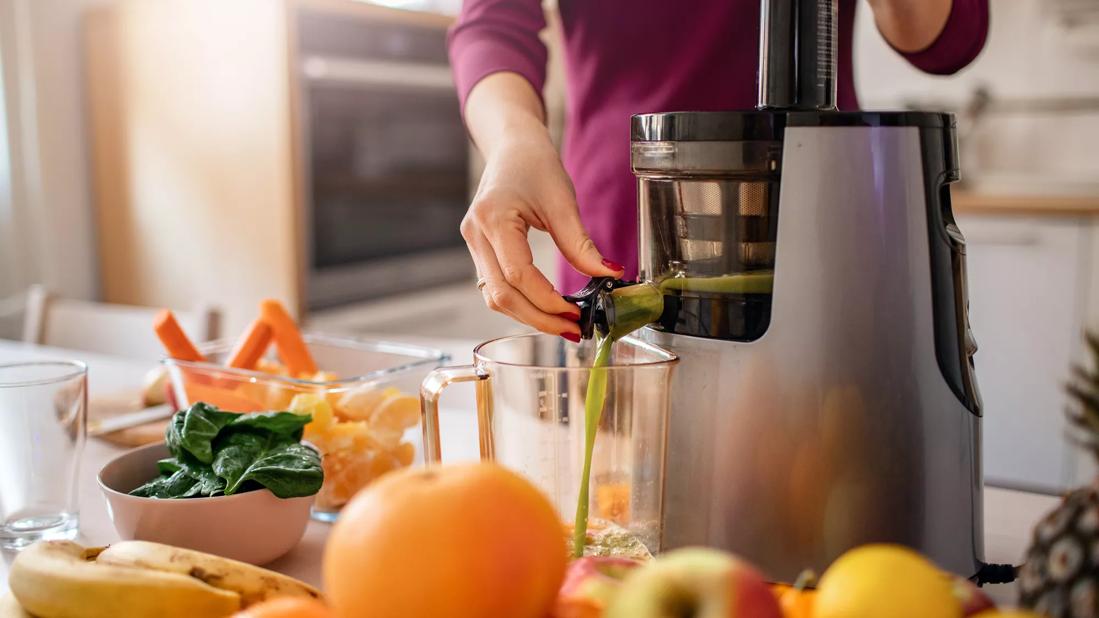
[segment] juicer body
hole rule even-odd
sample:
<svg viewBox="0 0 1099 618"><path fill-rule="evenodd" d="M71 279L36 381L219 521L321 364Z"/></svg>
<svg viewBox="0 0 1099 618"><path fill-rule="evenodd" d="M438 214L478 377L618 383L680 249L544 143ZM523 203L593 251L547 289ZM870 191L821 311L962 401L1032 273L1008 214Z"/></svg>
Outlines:
<svg viewBox="0 0 1099 618"><path fill-rule="evenodd" d="M760 566L772 578L791 582L803 568L821 571L846 550L869 542L894 542L915 548L944 568L966 577L977 573L983 559L980 401L972 377L973 340L966 319L964 241L953 222L946 184L957 177L952 121L943 129L857 121L847 123L792 122L783 130L770 321L761 337L747 342L645 328L640 337L675 352L682 360L672 390L668 435L662 546L710 545L737 553Z"/></svg>

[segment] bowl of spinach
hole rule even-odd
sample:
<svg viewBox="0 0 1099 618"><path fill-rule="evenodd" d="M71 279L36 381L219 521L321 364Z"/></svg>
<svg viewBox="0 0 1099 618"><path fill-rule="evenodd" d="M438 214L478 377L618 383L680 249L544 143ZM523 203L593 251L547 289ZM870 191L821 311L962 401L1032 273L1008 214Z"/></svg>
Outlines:
<svg viewBox="0 0 1099 618"><path fill-rule="evenodd" d="M128 451L106 464L99 473L99 484L108 502L110 516L121 538L148 540L205 551L256 564L266 563L289 551L303 536L315 495L324 481L320 454L311 446L300 441L309 416L286 412L233 413L199 402L174 414L166 430L164 442Z"/></svg>

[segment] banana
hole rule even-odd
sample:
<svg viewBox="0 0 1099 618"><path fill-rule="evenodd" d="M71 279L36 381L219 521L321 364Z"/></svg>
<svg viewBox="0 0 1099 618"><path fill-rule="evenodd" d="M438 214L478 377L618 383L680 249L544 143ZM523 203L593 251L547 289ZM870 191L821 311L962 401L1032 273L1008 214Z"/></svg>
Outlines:
<svg viewBox="0 0 1099 618"><path fill-rule="evenodd" d="M42 541L28 547L18 554L11 566L9 585L20 605L28 612L41 618L153 618L218 617L229 616L241 607L240 595L231 591L217 588L195 578L175 573L101 563L96 559L103 548L86 548L69 541Z"/></svg>
<svg viewBox="0 0 1099 618"><path fill-rule="evenodd" d="M141 568L193 577L215 587L239 594L243 608L276 596L290 596L320 598L321 594L317 589L293 578L249 564L197 551L144 541L123 541L114 544L98 554L96 561L102 564Z"/></svg>
<svg viewBox="0 0 1099 618"><path fill-rule="evenodd" d="M0 618L33 618L30 614L26 612L11 593L0 595Z"/></svg>

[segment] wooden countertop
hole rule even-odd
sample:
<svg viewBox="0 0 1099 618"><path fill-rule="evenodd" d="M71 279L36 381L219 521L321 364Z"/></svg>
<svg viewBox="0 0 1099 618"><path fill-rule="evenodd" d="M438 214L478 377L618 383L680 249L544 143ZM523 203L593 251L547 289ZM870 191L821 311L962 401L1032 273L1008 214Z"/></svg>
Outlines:
<svg viewBox="0 0 1099 618"><path fill-rule="evenodd" d="M953 190L951 195L954 212L960 214L1003 214L1069 216L1084 216L1099 215L1099 195L1092 196L1000 195Z"/></svg>

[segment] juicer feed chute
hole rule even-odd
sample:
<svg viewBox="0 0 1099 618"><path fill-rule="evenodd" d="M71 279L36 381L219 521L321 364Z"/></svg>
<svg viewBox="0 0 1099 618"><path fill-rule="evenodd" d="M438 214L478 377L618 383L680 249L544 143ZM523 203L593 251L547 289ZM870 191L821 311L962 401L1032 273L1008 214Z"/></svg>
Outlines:
<svg viewBox="0 0 1099 618"><path fill-rule="evenodd" d="M749 342L762 336L769 324L777 222L782 145L766 113L744 115L737 126L718 127L707 120L722 121L721 115L692 117L692 123L666 127L635 127L633 153L638 189L640 228L640 278L660 288L665 297L665 311L654 327L669 332ZM639 140L651 131L666 132L678 138L673 141ZM708 139L722 135L740 135L740 140Z"/></svg>

